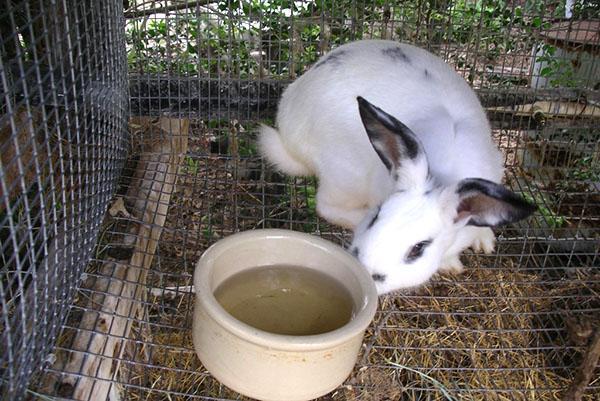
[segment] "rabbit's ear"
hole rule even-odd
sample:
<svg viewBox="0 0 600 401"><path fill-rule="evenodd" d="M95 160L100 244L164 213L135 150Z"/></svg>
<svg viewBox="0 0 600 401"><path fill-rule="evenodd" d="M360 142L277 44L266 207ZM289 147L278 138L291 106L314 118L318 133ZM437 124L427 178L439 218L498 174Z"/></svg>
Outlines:
<svg viewBox="0 0 600 401"><path fill-rule="evenodd" d="M360 115L370 141L373 147L386 167L395 178L397 182L397 186L405 189L411 187L424 184L427 180L428 170L427 160L421 143L413 132L404 124L391 115L370 103L362 97L357 97Z"/></svg>
<svg viewBox="0 0 600 401"><path fill-rule="evenodd" d="M525 218L532 214L538 208L516 194L505 188L501 185L484 179L476 178L470 178L459 181L456 191L458 198L457 215L454 221L458 224L465 224L477 226L497 226L512 223Z"/></svg>

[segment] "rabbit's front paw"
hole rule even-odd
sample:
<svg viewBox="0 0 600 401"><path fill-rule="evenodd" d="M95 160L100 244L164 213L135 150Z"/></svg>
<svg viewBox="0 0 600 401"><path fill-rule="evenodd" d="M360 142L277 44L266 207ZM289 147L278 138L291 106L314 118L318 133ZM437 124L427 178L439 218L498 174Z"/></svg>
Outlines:
<svg viewBox="0 0 600 401"><path fill-rule="evenodd" d="M459 255L455 254L457 255L445 256L441 263L439 270L445 272L458 275L464 271L464 266L460 260Z"/></svg>
<svg viewBox="0 0 600 401"><path fill-rule="evenodd" d="M494 252L495 247L496 239L495 235L491 228L487 227L478 227L474 234L470 247L476 252L482 252L486 254L490 254Z"/></svg>

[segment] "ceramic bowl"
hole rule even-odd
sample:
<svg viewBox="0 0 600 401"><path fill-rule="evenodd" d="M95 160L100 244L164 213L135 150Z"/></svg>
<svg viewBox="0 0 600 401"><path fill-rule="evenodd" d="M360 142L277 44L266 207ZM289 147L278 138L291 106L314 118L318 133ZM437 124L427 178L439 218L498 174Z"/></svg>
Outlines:
<svg viewBox="0 0 600 401"><path fill-rule="evenodd" d="M196 352L206 369L224 385L244 395L265 401L308 400L321 396L333 390L345 381L355 365L365 330L373 319L377 305L377 293L371 277L355 258L342 248L316 236L285 230L268 229L247 231L229 236L210 247L198 261L194 275L194 282L196 294L193 327L193 339ZM234 318L219 304L213 294L219 285L229 277L247 269L282 264L300 266L330 275L345 287L352 296L354 307L353 318L345 325L335 330L322 334L301 336L281 335L259 330Z"/></svg>

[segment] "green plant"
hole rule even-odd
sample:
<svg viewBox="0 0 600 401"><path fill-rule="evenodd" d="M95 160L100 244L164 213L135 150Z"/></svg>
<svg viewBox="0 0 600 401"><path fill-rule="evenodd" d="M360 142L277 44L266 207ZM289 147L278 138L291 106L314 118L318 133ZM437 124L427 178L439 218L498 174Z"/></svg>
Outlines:
<svg viewBox="0 0 600 401"><path fill-rule="evenodd" d="M242 157L252 157L257 156L259 152L258 151L257 144L255 140L245 140L240 142L239 151L239 156Z"/></svg>
<svg viewBox="0 0 600 401"><path fill-rule="evenodd" d="M206 215L201 217L200 224L204 226L202 229L202 235L205 240L211 242L214 238L213 225L211 221L210 215Z"/></svg>
<svg viewBox="0 0 600 401"><path fill-rule="evenodd" d="M200 165L200 161L191 157L187 156L186 155L185 161L185 165L186 173L192 175L197 175Z"/></svg>
<svg viewBox="0 0 600 401"><path fill-rule="evenodd" d="M213 239L213 234L212 227L210 226L206 227L201 231L205 240L210 241Z"/></svg>
<svg viewBox="0 0 600 401"><path fill-rule="evenodd" d="M313 231L316 227L317 214L316 207L316 198L317 188L316 184L314 180L310 180L304 188L304 194L306 198L306 211L308 223L304 224L303 229L308 232Z"/></svg>
<svg viewBox="0 0 600 401"><path fill-rule="evenodd" d="M575 161L575 165L573 170L571 170L571 177L578 180L589 180L595 182L600 182L600 164L597 159L591 156L585 156Z"/></svg>
<svg viewBox="0 0 600 401"><path fill-rule="evenodd" d="M573 18L578 19L600 19L600 0L580 0L573 3Z"/></svg>
<svg viewBox="0 0 600 401"><path fill-rule="evenodd" d="M581 188L580 182L584 181L595 183L600 182L600 162L592 156L584 156L575 160L571 168L567 172L564 179L559 182L557 187L562 190L569 191L575 189Z"/></svg>
<svg viewBox="0 0 600 401"><path fill-rule="evenodd" d="M490 74L472 63L485 62L489 72L493 70L494 60L513 51L532 48L535 33L550 19L564 14L563 2L558 0L527 0L519 4L506 0L425 0L417 2L392 2L385 0L358 2L354 0L312 0L302 1L280 0L245 0L231 1L219 0L201 7L200 14L192 7L168 15L156 14L150 17L128 19L126 26L128 58L130 69L153 73L173 72L184 75L228 76L243 79L249 79L267 71L273 77L295 76L302 73L323 53L340 44L365 37L389 37L390 32L397 39L419 44L450 44L478 55L477 61L460 50L449 54L456 66L470 71L472 81L480 73ZM569 79L568 71L561 66L554 65L543 73L559 71L561 75L555 79L564 81ZM523 85L523 80L509 80L495 79L496 83Z"/></svg>
<svg viewBox="0 0 600 401"><path fill-rule="evenodd" d="M559 215L552 210L555 202L551 201L550 197L540 191L536 191L531 193L524 193L523 196L528 201L537 205L539 213L541 214L544 220L548 225L550 227L555 229L563 227L566 224L567 220L564 216Z"/></svg>
<svg viewBox="0 0 600 401"><path fill-rule="evenodd" d="M522 6L524 16L528 16L526 20L532 27L536 28L540 27L545 19L559 18L565 15L565 2L562 0L525 0Z"/></svg>
<svg viewBox="0 0 600 401"><path fill-rule="evenodd" d="M540 71L540 76L548 79L550 84L554 87L574 87L580 84L579 80L575 77L575 70L573 65L570 60L563 58L558 58L556 55L556 47L549 44L543 44L541 47L541 55L536 60L544 65Z"/></svg>

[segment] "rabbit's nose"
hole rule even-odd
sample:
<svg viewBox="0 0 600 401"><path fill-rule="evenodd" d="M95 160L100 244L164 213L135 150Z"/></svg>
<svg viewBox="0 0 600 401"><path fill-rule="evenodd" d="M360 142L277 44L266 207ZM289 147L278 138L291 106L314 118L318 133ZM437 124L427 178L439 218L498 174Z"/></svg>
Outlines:
<svg viewBox="0 0 600 401"><path fill-rule="evenodd" d="M386 275L377 273L373 273L372 276L373 280L377 282L384 282L386 278Z"/></svg>

